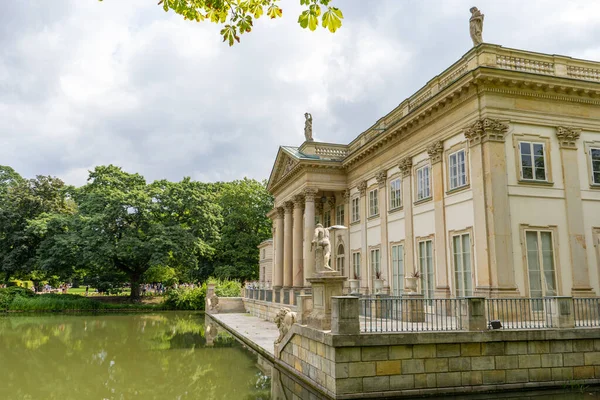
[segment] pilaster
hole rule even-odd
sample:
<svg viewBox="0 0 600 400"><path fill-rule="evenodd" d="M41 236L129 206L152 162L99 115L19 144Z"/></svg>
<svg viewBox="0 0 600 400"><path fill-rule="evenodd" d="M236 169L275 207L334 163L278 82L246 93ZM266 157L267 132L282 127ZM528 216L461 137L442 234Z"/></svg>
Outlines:
<svg viewBox="0 0 600 400"><path fill-rule="evenodd" d="M559 141L562 167L565 189L565 201L571 265L571 269L573 284L571 293L573 297L579 297L594 296L590 283L589 266L585 243L585 232L583 212L577 154L577 142L580 136L581 130L567 127L557 127L556 134Z"/></svg>
<svg viewBox="0 0 600 400"><path fill-rule="evenodd" d="M444 193L443 156L443 141L436 141L427 147L427 151L430 158L432 173L432 183L434 207L435 231L435 256L436 280L435 297L450 297L450 292L448 274L446 229L445 216Z"/></svg>
<svg viewBox="0 0 600 400"><path fill-rule="evenodd" d="M351 258L350 237L350 220L351 216L350 201L350 191L348 189L344 191L342 196L343 200L344 210L344 218L343 225L349 228L343 231L345 247L344 248L345 252L346 276L350 279L354 278L351 272L353 267Z"/></svg>
<svg viewBox="0 0 600 400"><path fill-rule="evenodd" d="M474 241L476 257L475 262L477 270L476 294L495 297L506 297L519 295L515 282L513 252L508 192L508 185L506 171L506 153L504 139L510 126L500 121L488 118L483 118L464 130L464 134L470 144L471 176L474 210Z"/></svg>
<svg viewBox="0 0 600 400"><path fill-rule="evenodd" d="M368 263L367 226L367 219L366 215L367 205L366 191L367 185L367 181L362 181L357 187L359 191L361 199L360 204L361 241L361 275L360 279L361 291L364 295L370 293L371 284L371 280L369 272L370 267Z"/></svg>
<svg viewBox="0 0 600 400"><path fill-rule="evenodd" d="M406 157L400 161L399 166L402 176L402 200L405 218L404 217L405 229L404 252L404 260L405 276L409 276L418 269L414 261L415 250L414 245L413 213L412 186L411 178L412 174L412 157Z"/></svg>
<svg viewBox="0 0 600 400"><path fill-rule="evenodd" d="M381 253L380 266L382 273L382 277L384 280L384 293L390 293L390 277L392 276L389 263L388 262L388 233L387 212L388 208L387 203L388 196L387 191L387 170L383 170L377 173L376 178L379 188L379 202L380 226L381 248Z"/></svg>

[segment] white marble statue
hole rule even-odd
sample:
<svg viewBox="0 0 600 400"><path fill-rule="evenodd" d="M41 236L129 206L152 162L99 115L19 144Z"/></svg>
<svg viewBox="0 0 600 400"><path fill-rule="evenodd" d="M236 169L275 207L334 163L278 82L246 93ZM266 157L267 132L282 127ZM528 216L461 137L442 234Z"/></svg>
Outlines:
<svg viewBox="0 0 600 400"><path fill-rule="evenodd" d="M311 243L311 252L314 247L316 247L315 254L316 262L315 264L316 268L316 272L319 272L327 270L332 272L334 270L329 266L329 262L331 254L331 248L329 236L329 228L325 228L319 223L315 227L313 239Z"/></svg>
<svg viewBox="0 0 600 400"><path fill-rule="evenodd" d="M288 307L284 307L279 310L274 320L278 328L280 333L279 337L275 341L276 344L280 343L289 330L296 321L297 319L296 313L291 311Z"/></svg>
<svg viewBox="0 0 600 400"><path fill-rule="evenodd" d="M313 141L312 128L312 116L309 112L305 113L305 129L304 127L305 139L307 141Z"/></svg>
<svg viewBox="0 0 600 400"><path fill-rule="evenodd" d="M470 9L471 14L470 21L470 35L473 42L473 47L477 46L483 42L482 34L483 28L484 15L475 6Z"/></svg>

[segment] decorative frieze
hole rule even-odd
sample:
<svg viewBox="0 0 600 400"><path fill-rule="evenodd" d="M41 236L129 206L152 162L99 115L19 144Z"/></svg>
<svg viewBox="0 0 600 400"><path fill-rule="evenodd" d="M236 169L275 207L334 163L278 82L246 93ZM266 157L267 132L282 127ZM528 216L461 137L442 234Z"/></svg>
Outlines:
<svg viewBox="0 0 600 400"><path fill-rule="evenodd" d="M441 141L437 141L427 146L426 150L429 156L432 164L434 164L442 161L443 151L443 142Z"/></svg>
<svg viewBox="0 0 600 400"><path fill-rule="evenodd" d="M385 170L381 170L383 171L379 171L375 176L376 179L378 183L379 187L381 187L385 186L387 178L387 171Z"/></svg>
<svg viewBox="0 0 600 400"><path fill-rule="evenodd" d="M399 161L399 169L401 170L403 178L411 175L412 168L413 164L412 161L412 157L406 157Z"/></svg>
<svg viewBox="0 0 600 400"><path fill-rule="evenodd" d="M558 126L556 132L556 134L561 148L572 149L577 149L577 143L576 143L579 138L581 134L581 129L574 128L568 127L562 127Z"/></svg>
<svg viewBox="0 0 600 400"><path fill-rule="evenodd" d="M317 194L318 190L319 189L313 188L305 188L304 191L304 197L306 202L314 202L316 194Z"/></svg>
<svg viewBox="0 0 600 400"><path fill-rule="evenodd" d="M508 130L509 126L501 121L489 118L486 118L479 120L463 131L465 137L469 140L469 144L472 146L488 141L504 142L505 136Z"/></svg>
<svg viewBox="0 0 600 400"><path fill-rule="evenodd" d="M367 182L365 181L363 181L358 184L357 188L359 191L361 196L364 196L366 192L367 186Z"/></svg>

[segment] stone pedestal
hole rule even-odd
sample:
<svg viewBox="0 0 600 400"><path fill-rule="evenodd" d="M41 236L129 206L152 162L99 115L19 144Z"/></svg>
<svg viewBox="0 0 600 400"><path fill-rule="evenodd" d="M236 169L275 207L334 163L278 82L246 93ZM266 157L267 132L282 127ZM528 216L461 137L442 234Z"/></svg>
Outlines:
<svg viewBox="0 0 600 400"><path fill-rule="evenodd" d="M403 303L402 312L402 320L409 322L425 322L425 302L423 294L413 293L406 293L402 298L407 300Z"/></svg>
<svg viewBox="0 0 600 400"><path fill-rule="evenodd" d="M469 331L485 331L487 328L487 319L485 313L485 298L472 296L473 297L466 297L462 303L461 312L461 329Z"/></svg>
<svg viewBox="0 0 600 400"><path fill-rule="evenodd" d="M553 297L547 297L545 303L548 320L550 320L553 328L574 328L575 326L573 297L565 296L557 296Z"/></svg>
<svg viewBox="0 0 600 400"><path fill-rule="evenodd" d="M347 278L341 275L336 271L325 271L317 273L313 278L308 279L312 287L312 311L307 315L305 323L310 327L321 330L331 330L331 298L334 296L342 296L344 282Z"/></svg>

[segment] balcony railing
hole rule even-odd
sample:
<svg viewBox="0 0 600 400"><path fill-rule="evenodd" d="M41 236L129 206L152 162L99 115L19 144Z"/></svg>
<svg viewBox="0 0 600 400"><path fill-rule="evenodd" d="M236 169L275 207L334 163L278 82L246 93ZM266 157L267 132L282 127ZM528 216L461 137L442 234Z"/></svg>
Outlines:
<svg viewBox="0 0 600 400"><path fill-rule="evenodd" d="M575 326L580 327L600 327L600 298L574 298Z"/></svg>
<svg viewBox="0 0 600 400"><path fill-rule="evenodd" d="M534 329L549 328L553 327L552 319L553 303L551 298L508 298L496 299L486 299L487 316L488 324L492 321L499 321L503 329Z"/></svg>

